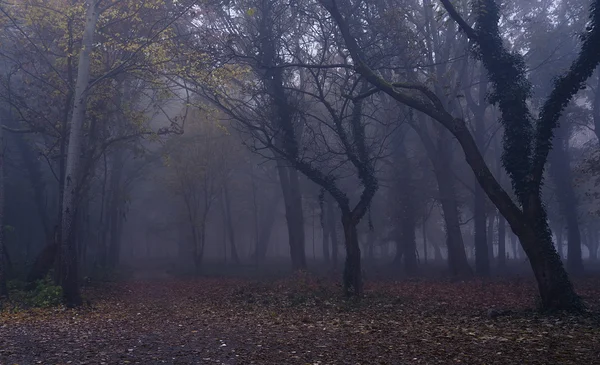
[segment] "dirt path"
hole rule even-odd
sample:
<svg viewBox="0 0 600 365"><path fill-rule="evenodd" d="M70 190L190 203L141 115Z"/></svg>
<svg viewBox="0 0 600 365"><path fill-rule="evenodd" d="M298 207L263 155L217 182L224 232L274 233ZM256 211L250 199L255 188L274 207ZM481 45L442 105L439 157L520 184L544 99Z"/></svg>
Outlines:
<svg viewBox="0 0 600 365"><path fill-rule="evenodd" d="M136 281L88 291L85 295L92 300L92 307L75 311L60 309L43 310L0 315L0 364L317 364L591 364L600 363L600 328L593 319L551 318L522 315L489 319L483 313L494 303L514 307L531 305L525 297L529 290L508 283L490 284L486 287L479 284L416 283L388 284L369 288L367 299L359 304L347 303L336 296L336 287L311 283L299 285L284 282L261 285L240 281L218 279L187 281L169 279L156 282ZM599 298L598 293L592 283L584 288L588 296Z"/></svg>

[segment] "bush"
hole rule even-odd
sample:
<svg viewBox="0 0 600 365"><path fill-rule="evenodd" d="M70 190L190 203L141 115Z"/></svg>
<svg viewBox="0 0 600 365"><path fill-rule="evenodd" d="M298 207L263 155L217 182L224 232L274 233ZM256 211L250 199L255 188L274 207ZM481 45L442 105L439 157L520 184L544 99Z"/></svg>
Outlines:
<svg viewBox="0 0 600 365"><path fill-rule="evenodd" d="M61 287L54 284L54 282L48 277L45 278L36 282L36 286L34 290L28 294L28 304L33 307L39 307L44 308L56 306L60 305L62 301L63 292Z"/></svg>

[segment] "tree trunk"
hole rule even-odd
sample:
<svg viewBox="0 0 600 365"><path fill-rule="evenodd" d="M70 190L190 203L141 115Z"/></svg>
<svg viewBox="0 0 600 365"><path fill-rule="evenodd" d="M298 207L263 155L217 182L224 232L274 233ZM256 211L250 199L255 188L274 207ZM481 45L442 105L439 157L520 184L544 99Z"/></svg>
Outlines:
<svg viewBox="0 0 600 365"><path fill-rule="evenodd" d="M76 194L79 186L81 152L85 112L87 97L87 89L90 77L90 59L96 25L99 17L99 1L89 1L86 17L78 67L78 72L74 97L74 106L72 114L66 163L64 192L62 213L61 256L60 274L65 303L69 306L79 306L82 302L79 289L77 267L77 247L73 234L78 201Z"/></svg>
<svg viewBox="0 0 600 365"><path fill-rule="evenodd" d="M224 196L223 204L223 208L225 219L225 223L227 226L231 250L231 256L234 264L239 265L240 261L237 251L235 240L235 231L233 225L233 221L231 211L231 204L229 194L229 189L226 181L223 186L223 198Z"/></svg>
<svg viewBox="0 0 600 365"><path fill-rule="evenodd" d="M474 236L475 258L475 269L477 274L481 276L489 276L490 272L489 250L487 233L486 230L486 197L483 190L476 181L475 185L474 204L474 224L475 232Z"/></svg>
<svg viewBox="0 0 600 365"><path fill-rule="evenodd" d="M504 218L499 214L498 231L498 267L502 272L506 267L506 222Z"/></svg>
<svg viewBox="0 0 600 365"><path fill-rule="evenodd" d="M493 262L494 256L494 226L496 221L495 217L496 218L495 214L490 214L487 218L487 230L486 237L487 235L487 240L486 244L488 248L488 264L492 262Z"/></svg>
<svg viewBox="0 0 600 365"><path fill-rule="evenodd" d="M456 200L455 181L454 173L452 169L452 158L451 141L446 132L436 125L438 134L437 144L435 144L425 129L417 124L413 124L412 127L418 134L427 152L428 156L432 163L434 172L438 186L439 195L446 227L446 239L448 255L448 263L452 275L457 276L468 277L472 276L472 271L468 263L463 240L460 224L458 205ZM421 117L421 122L425 125L426 119Z"/></svg>
<svg viewBox="0 0 600 365"><path fill-rule="evenodd" d="M302 201L299 188L298 176L296 172L285 165L285 162L277 158L277 168L284 199L288 232L288 236L292 266L292 270L301 270L306 268L306 261L304 249L304 223L302 207Z"/></svg>
<svg viewBox="0 0 600 365"><path fill-rule="evenodd" d="M448 259L449 265L452 275L457 276L464 276L468 277L472 275L472 271L468 264L460 227L458 208L455 196L454 187L452 181L454 177L442 177L445 173L437 178L441 197L441 202L446 228L446 234L448 253Z"/></svg>
<svg viewBox="0 0 600 365"><path fill-rule="evenodd" d="M330 197L327 201L327 220L328 222L331 241L331 266L334 270L337 268L338 250L338 245L337 226L335 216L336 216L335 207L333 203L333 199Z"/></svg>
<svg viewBox="0 0 600 365"><path fill-rule="evenodd" d="M357 223L348 214L342 216L342 224L344 231L346 251L346 259L343 277L343 288L346 296L352 296L361 297L363 288L361 262L361 254L358 240L357 227Z"/></svg>
<svg viewBox="0 0 600 365"><path fill-rule="evenodd" d="M518 246L516 235L511 231L509 234L511 246L511 248L513 256L513 260L515 260L519 259L519 251L517 246Z"/></svg>
<svg viewBox="0 0 600 365"><path fill-rule="evenodd" d="M550 173L555 183L556 187L558 201L561 212L566 224L568 243L567 250L568 254L567 259L567 270L574 275L580 275L584 270L583 265L581 247L581 237L578 220L577 199L572 182L570 162L570 157L568 140L570 135L568 130L568 126L563 123L560 127L556 129L556 137L554 143L554 147L550 153Z"/></svg>
<svg viewBox="0 0 600 365"><path fill-rule="evenodd" d="M252 258L260 262L264 261L267 253L269 241L270 241L275 221L276 215L278 211L276 208L279 203L280 199L280 195L277 195L275 199L266 204L267 208L265 209L260 209L266 211L261 214L259 229L258 241L256 249Z"/></svg>
<svg viewBox="0 0 600 365"><path fill-rule="evenodd" d="M582 305L579 297L575 294L574 290L560 259L555 249L550 234L538 234L532 229L527 227L521 235L521 240L523 248L529 260L537 281L541 302L541 308L546 310L563 309L581 309ZM546 226L547 232L551 231ZM543 244L539 243L544 240ZM539 227L540 232L542 227ZM540 207L537 209L544 209Z"/></svg>
<svg viewBox="0 0 600 365"><path fill-rule="evenodd" d="M327 223L327 219L326 202L328 198L328 194L323 191L319 197L320 209L320 222L322 233L322 247L324 260L327 266L329 266L331 261L330 248L330 244L329 239L330 237L329 226Z"/></svg>
<svg viewBox="0 0 600 365"><path fill-rule="evenodd" d="M112 160L109 187L109 194L107 210L108 232L109 242L104 246L107 250L106 254L106 267L114 268L119 264L120 245L121 241L120 232L120 227L122 223L122 209L125 197L123 195L122 179L124 164L124 152L121 148L117 147Z"/></svg>

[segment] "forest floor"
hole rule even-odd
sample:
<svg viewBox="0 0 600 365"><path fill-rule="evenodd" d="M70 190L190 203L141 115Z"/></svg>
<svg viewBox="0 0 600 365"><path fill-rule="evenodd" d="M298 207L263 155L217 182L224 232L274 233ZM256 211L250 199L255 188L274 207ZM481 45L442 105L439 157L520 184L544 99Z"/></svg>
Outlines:
<svg viewBox="0 0 600 365"><path fill-rule="evenodd" d="M448 282L428 280L368 283L362 302L348 301L340 297L340 288L335 283L300 274L293 278L264 282L230 279L185 279L139 280L87 288L84 293L89 302L84 308L73 310L59 308L4 312L0 314L0 364L312 364L600 364L600 319L596 316L541 316L532 311L535 288L532 282L522 279L458 282ZM577 281L577 289L596 314L600 308L600 279L589 278ZM495 317L489 312L492 308L513 310L510 315Z"/></svg>

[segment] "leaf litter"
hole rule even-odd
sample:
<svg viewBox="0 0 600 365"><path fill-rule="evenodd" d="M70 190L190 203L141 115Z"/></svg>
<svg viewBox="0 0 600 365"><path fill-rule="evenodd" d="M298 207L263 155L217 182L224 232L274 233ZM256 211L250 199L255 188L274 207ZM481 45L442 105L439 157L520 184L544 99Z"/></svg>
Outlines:
<svg viewBox="0 0 600 365"><path fill-rule="evenodd" d="M0 314L0 364L342 364L600 364L600 320L595 314L600 308L600 280L594 278L582 279L577 284L578 291L585 299L592 313L582 316L557 315L544 317L533 311L534 283L526 280L476 280L461 282L425 280L367 283L362 301L342 299L337 282L302 274L287 279L267 282L231 279L172 279L155 282L141 281L111 284L100 288L88 288L85 293L91 304L76 310L58 308L23 311L6 311ZM505 315L491 316L490 310L497 311Z"/></svg>

